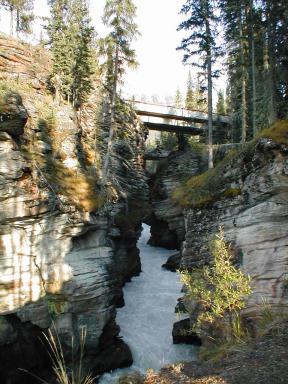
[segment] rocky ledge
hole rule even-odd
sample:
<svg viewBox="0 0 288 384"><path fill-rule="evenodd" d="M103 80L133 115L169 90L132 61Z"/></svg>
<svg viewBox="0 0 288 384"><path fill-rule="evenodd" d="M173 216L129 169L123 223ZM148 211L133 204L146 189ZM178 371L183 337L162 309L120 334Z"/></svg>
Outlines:
<svg viewBox="0 0 288 384"><path fill-rule="evenodd" d="M201 151L192 149L188 147L186 149L173 152L165 160L161 160L158 165L157 171L149 182L151 201L153 209L153 215L149 216L148 224L151 225L151 237L149 241L150 245L161 246L170 249L180 249L181 245L185 237L185 227L182 207L175 203L171 197L173 191L180 185L182 181L192 175L197 174L203 169L204 161Z"/></svg>
<svg viewBox="0 0 288 384"><path fill-rule="evenodd" d="M125 136L115 137L111 174L118 184L108 183L104 196L100 190L101 164L108 132L100 125L94 125L101 113L95 109L95 104L103 112L106 96L102 88L96 85L90 100L77 113L67 102L59 103L46 88L49 60L42 59L46 53L33 50L1 35L0 135L0 337L1 383L32 383L34 379L17 368L22 368L43 378L50 364L47 349L39 342L39 337L50 328L60 337L65 354L69 360L73 335L75 349L79 347L79 331L84 326L87 330L85 349L85 362L95 375L132 363L130 350L119 337L119 327L115 324L116 305L123 305L122 285L141 269L136 243L140 232L140 224L148 198L148 189L144 180L142 163L143 145L146 133L129 106L122 109ZM142 209L134 213L138 200L142 199ZM96 130L99 143L95 143Z"/></svg>
<svg viewBox="0 0 288 384"><path fill-rule="evenodd" d="M193 179L186 184L186 192L181 196L180 190L180 200L185 201L185 239L182 255L182 267L191 268L209 261L207 242L210 236L218 231L220 226L224 229L226 240L231 244L236 261L241 268L252 277L252 294L249 298L246 313L253 316L258 312L263 301L277 311L287 310L287 294L288 260L287 256L288 236L288 143L287 139L288 125L285 121L277 124L269 130L263 132L262 137L249 144L240 151L231 154L211 172L199 177L195 182L201 185L192 189Z"/></svg>

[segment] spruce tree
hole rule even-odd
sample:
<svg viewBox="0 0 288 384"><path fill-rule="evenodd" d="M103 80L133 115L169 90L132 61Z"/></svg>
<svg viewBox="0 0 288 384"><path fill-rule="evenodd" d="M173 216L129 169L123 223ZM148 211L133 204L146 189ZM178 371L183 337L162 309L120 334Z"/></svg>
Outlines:
<svg viewBox="0 0 288 384"><path fill-rule="evenodd" d="M69 35L70 13L70 0L49 0L50 10L51 16L47 30L50 41L53 64L52 76L51 80L56 92L56 96L59 100L63 97L69 101L71 98L71 90L73 81L72 78L73 54L73 36Z"/></svg>
<svg viewBox="0 0 288 384"><path fill-rule="evenodd" d="M110 99L110 109L111 109L109 125L109 133L106 156L104 162L102 176L102 184L105 185L109 172L109 165L114 135L116 128L115 118L118 86L125 72L126 67L136 67L137 65L135 50L131 48L131 43L139 34L137 25L134 20L136 16L136 7L132 0L106 0L103 19L104 24L110 31L106 38L101 40L101 52L106 58L105 66L106 74L106 86L109 91Z"/></svg>
<svg viewBox="0 0 288 384"><path fill-rule="evenodd" d="M95 52L93 49L93 40L94 30L90 25L90 21L89 12L86 0L73 0L71 7L70 33L74 38L74 45L75 43L73 54L74 64L72 68L72 90L71 90L73 105L77 107L81 106L89 94L92 88L91 78L95 71Z"/></svg>
<svg viewBox="0 0 288 384"><path fill-rule="evenodd" d="M224 26L225 38L227 43L228 57L228 74L231 90L231 108L233 115L235 124L240 126L240 133L237 138L240 136L242 144L246 141L247 133L247 125L248 121L247 114L247 97L248 75L248 67L247 48L248 44L247 39L247 23L245 10L247 9L247 0L224 0L219 3L222 11L222 19Z"/></svg>
<svg viewBox="0 0 288 384"><path fill-rule="evenodd" d="M183 101L181 93L178 87L175 94L174 104L176 108L182 108L183 106Z"/></svg>
<svg viewBox="0 0 288 384"><path fill-rule="evenodd" d="M186 109L190 110L197 109L194 107L196 107L195 103L193 86L191 72L189 71L187 83L187 88L185 102L185 107Z"/></svg>
<svg viewBox="0 0 288 384"><path fill-rule="evenodd" d="M0 0L0 5L9 11L10 11L10 33L13 37L15 26L15 20L16 22L16 33L18 38L19 33L22 32L27 33L31 32L31 23L34 18L32 11L34 6L34 0Z"/></svg>
<svg viewBox="0 0 288 384"><path fill-rule="evenodd" d="M93 29L90 25L89 13L86 0L50 0L51 16L47 30L50 41L53 64L53 68L51 82L55 90L57 99L65 98L76 107L79 107L85 100L91 89L91 77L94 71L94 67L95 57L93 60Z"/></svg>
<svg viewBox="0 0 288 384"><path fill-rule="evenodd" d="M224 93L221 89L219 92L218 90L218 98L216 106L216 110L218 114L223 115L227 114L226 113L226 104L225 100Z"/></svg>
<svg viewBox="0 0 288 384"><path fill-rule="evenodd" d="M215 62L219 54L219 50L216 44L216 37L217 33L216 26L217 21L215 9L214 1L210 0L186 0L186 3L182 6L181 13L188 18L179 25L178 30L182 30L187 31L188 37L182 39L181 45L177 48L184 50L183 64L188 64L189 63L194 66L199 67L203 70L207 78L208 100L208 163L209 169L213 167L213 141L212 137L213 123L212 87L212 78L218 74L212 70L212 66ZM202 63L199 63L194 60L195 56L202 59Z"/></svg>

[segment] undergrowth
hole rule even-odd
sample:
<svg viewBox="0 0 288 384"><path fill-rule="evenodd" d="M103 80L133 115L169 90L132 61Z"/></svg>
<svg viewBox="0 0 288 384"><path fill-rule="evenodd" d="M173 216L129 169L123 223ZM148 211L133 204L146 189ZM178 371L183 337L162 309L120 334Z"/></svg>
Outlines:
<svg viewBox="0 0 288 384"><path fill-rule="evenodd" d="M282 120L277 122L276 122L269 128L262 130L252 142L247 143L240 149L235 149L229 152L226 157L213 168L199 175L192 177L175 190L172 195L172 198L176 203L185 208L196 208L213 203L224 197L235 197L241 194L241 189L237 186L232 185L234 181L233 171L227 176L226 169L230 167L232 170L231 165L239 161L246 163L252 159L256 143L261 138L267 138L278 144L288 145L288 120Z"/></svg>
<svg viewBox="0 0 288 384"><path fill-rule="evenodd" d="M268 138L274 141L275 143L280 144L288 145L288 120L282 120L275 122L272 126L263 130L259 132L256 139L260 137L261 138Z"/></svg>
<svg viewBox="0 0 288 384"><path fill-rule="evenodd" d="M215 202L222 196L233 197L241 195L241 189L236 187L230 188L232 187L227 188L227 180L224 179L225 168L229 165L231 161L236 155L237 151L233 150L224 158L222 162L217 164L215 168L209 170L201 174L191 178L173 192L172 199L181 206L186 208L191 207L200 207Z"/></svg>

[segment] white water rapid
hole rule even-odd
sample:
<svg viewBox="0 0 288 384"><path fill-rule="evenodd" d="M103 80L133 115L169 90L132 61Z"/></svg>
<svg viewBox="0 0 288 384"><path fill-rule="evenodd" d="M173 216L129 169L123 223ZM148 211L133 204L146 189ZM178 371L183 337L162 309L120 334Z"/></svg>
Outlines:
<svg viewBox="0 0 288 384"><path fill-rule="evenodd" d="M124 288L125 307L117 310L117 322L120 326L123 339L129 346L132 352L134 363L130 368L120 369L108 374L103 375L100 380L100 384L108 384L117 383L119 377L126 373L138 371L144 374L149 367L156 371L165 365L175 363L179 361L187 361L195 359L195 350L194 346L182 344L174 345L172 339L172 333L173 323L177 320L174 310L177 299L180 295L181 285L178 274L165 270L161 266L174 251L169 251L163 248L148 246L147 242L149 238L149 227L143 224L143 231L137 245L140 251L142 268L142 272L139 277L134 277L131 282L127 283Z"/></svg>

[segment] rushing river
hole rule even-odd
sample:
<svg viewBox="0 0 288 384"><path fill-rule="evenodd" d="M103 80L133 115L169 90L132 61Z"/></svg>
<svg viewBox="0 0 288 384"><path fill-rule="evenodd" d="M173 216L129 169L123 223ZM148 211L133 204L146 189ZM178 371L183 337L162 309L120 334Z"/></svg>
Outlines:
<svg viewBox="0 0 288 384"><path fill-rule="evenodd" d="M180 361L193 360L195 355L193 346L181 344L174 345L172 341L172 331L173 323L177 320L174 310L177 299L180 295L181 286L178 275L160 267L174 251L169 251L163 248L153 247L146 244L149 238L149 227L143 224L143 229L141 237L138 242L138 247L140 250L142 269L140 276L133 278L131 282L127 283L124 288L125 307L117 310L117 322L120 326L121 330L121 336L131 349L133 357L134 363L130 368L117 370L110 374L105 374L100 381L101 384L116 383L119 377L127 372L136 371L143 373L149 368L157 371L164 365Z"/></svg>

